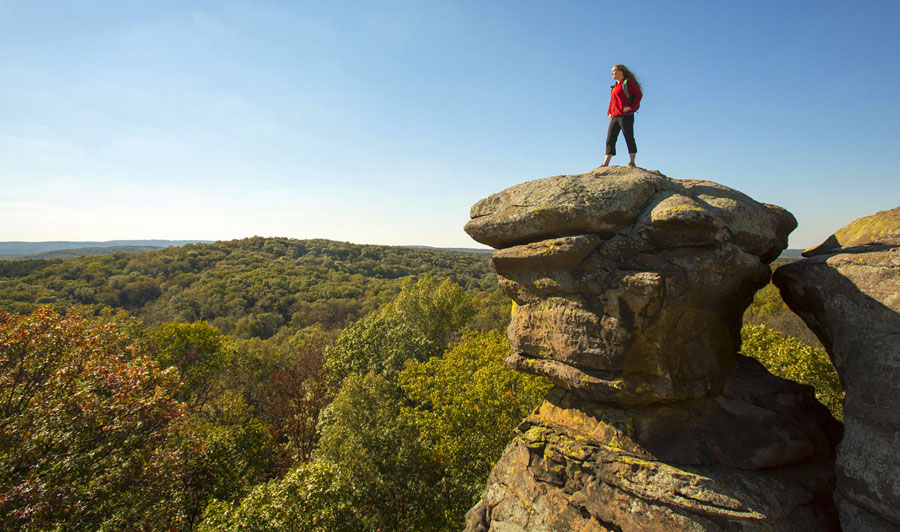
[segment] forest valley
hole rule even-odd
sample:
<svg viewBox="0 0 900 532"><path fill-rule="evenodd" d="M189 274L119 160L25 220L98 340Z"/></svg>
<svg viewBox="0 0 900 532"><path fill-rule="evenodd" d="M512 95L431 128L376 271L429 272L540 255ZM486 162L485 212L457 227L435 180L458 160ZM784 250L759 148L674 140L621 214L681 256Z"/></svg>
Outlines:
<svg viewBox="0 0 900 532"><path fill-rule="evenodd" d="M256 237L235 241L188 245L147 252L46 260L0 261L0 527L5 530L446 531L462 529L464 513L477 501L488 474L522 419L540 403L551 386L546 379L513 372L505 367L510 300L500 292L488 253L350 244L330 241ZM742 350L779 376L814 386L819 400L840 420L843 391L825 352L807 328L783 303L771 284L759 292L745 315Z"/></svg>

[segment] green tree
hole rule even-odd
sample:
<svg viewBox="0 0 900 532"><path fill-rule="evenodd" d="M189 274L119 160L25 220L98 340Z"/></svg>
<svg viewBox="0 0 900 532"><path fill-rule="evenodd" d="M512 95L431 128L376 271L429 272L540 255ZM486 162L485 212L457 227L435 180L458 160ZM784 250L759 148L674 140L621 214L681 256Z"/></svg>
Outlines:
<svg viewBox="0 0 900 532"><path fill-rule="evenodd" d="M193 405L201 406L217 393L221 393L221 380L224 373L233 363L233 354L229 339L205 321L191 323L164 323L150 333L150 340L156 358L161 368L176 367L184 383L185 399L190 400Z"/></svg>
<svg viewBox="0 0 900 532"><path fill-rule="evenodd" d="M759 360L769 371L777 376L814 387L817 399L828 408L836 419L843 421L843 402L844 392L836 371L830 361L824 348L811 346L793 337L759 324L746 324L742 330L742 354Z"/></svg>
<svg viewBox="0 0 900 532"><path fill-rule="evenodd" d="M546 379L521 374L504 367L503 358L510 349L504 335L497 331L469 333L442 356L419 362L411 358L399 376L399 387L385 377L371 372L364 376L351 375L344 380L341 390L322 416L320 446L314 455L345 470L360 493L356 501L363 517L373 530L456 530L460 528L462 515L475 502L493 465L513 436L513 430L541 401L551 386Z"/></svg>
<svg viewBox="0 0 900 532"><path fill-rule="evenodd" d="M206 506L213 500L226 501L240 500L255 485L268 479L274 468L274 448L265 426L250 413L240 394L229 390L215 398L206 408L214 410L214 416L194 411L169 427L170 435L157 451L153 463L154 469L163 480L160 484L165 485L165 522L179 529L192 530L199 522ZM148 516L150 528L155 529L161 527L154 516Z"/></svg>
<svg viewBox="0 0 900 532"><path fill-rule="evenodd" d="M513 431L531 411L539 405L552 385L547 379L522 374L509 369L502 363L510 348L506 336L498 331L469 333L442 357L436 357L424 362L410 361L400 375L400 385L414 406L405 408L419 430L421 440L441 469L440 487L446 494L444 500L449 503L443 510L446 530L459 530L464 512L475 503L494 464L513 437Z"/></svg>
<svg viewBox="0 0 900 532"><path fill-rule="evenodd" d="M475 315L475 308L471 297L458 285L448 280L438 284L434 278L427 276L417 281L407 278L399 295L389 304L376 313L347 327L341 334L334 345L328 352L327 364L337 385L345 377L352 374L363 375L371 371L395 381L406 360L424 360L441 354L449 342L457 338L470 319Z"/></svg>
<svg viewBox="0 0 900 532"><path fill-rule="evenodd" d="M442 510L445 504L438 486L440 475L438 467L422 444L418 429L402 407L404 399L398 387L382 376L371 373L364 376L352 375L344 380L341 390L323 414L319 447L314 455L315 459L333 463L348 475L357 492L355 503L368 530L417 531L434 530L442 518Z"/></svg>
<svg viewBox="0 0 900 532"><path fill-rule="evenodd" d="M269 478L275 471L279 453L270 428L261 421L247 401L245 387L248 383L236 375L241 371L231 340L205 321L191 323L165 323L149 332L149 342L161 367L176 367L184 384L182 398L189 406L189 414L171 427L170 436L162 447L158 459L169 487L168 502L172 507L169 511L173 521L190 530L197 524L205 508L211 500L230 501L243 497L252 486Z"/></svg>
<svg viewBox="0 0 900 532"><path fill-rule="evenodd" d="M759 324L778 331L786 335L791 336L811 346L821 348L822 346L818 339L801 318L791 311L783 300L777 287L771 282L756 293L752 303L745 312L743 319L745 324Z"/></svg>
<svg viewBox="0 0 900 532"><path fill-rule="evenodd" d="M198 532L361 532L369 530L357 515L354 486L344 470L333 464L323 461L318 461L299 466L283 477L258 486L239 504L216 501L208 506Z"/></svg>

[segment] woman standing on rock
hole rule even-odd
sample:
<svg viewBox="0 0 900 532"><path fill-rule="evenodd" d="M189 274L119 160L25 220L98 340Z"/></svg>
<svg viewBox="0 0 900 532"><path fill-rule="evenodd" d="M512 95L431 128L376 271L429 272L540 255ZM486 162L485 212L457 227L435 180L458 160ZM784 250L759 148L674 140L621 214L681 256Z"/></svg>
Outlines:
<svg viewBox="0 0 900 532"><path fill-rule="evenodd" d="M637 150L634 135L634 112L638 110L642 96L641 86L637 78L628 68L621 64L615 64L610 71L616 83L612 86L610 103L608 109L608 116L610 120L606 144L606 156L602 166L608 166L612 156L616 154L616 144L620 130L624 132L625 140L629 151L630 159L629 166L634 167Z"/></svg>

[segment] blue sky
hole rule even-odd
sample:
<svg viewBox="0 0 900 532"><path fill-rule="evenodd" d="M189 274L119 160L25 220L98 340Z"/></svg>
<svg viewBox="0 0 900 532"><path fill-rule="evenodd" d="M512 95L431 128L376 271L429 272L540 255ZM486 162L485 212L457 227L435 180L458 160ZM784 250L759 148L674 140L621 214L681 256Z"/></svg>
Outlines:
<svg viewBox="0 0 900 532"><path fill-rule="evenodd" d="M636 122L639 165L673 177L711 179L792 211L800 222L789 246L810 247L855 218L900 205L900 1L811 2L402 1L364 2L0 0L0 240L227 239L254 236L320 237L362 243L479 247L461 231L476 200L525 180L592 169L602 162L611 64L623 62L641 77L646 95ZM614 164L625 164L622 139Z"/></svg>

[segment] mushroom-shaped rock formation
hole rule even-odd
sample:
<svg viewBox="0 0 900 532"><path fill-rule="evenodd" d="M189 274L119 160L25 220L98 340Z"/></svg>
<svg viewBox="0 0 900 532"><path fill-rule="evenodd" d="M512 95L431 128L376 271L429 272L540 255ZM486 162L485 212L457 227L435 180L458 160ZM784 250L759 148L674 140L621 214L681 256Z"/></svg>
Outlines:
<svg viewBox="0 0 900 532"><path fill-rule="evenodd" d="M493 259L503 288L515 301L510 336L514 351L507 362L514 368L550 377L558 386L576 391L587 398L635 404L674 401L718 394L731 374L740 340L741 317L756 291L767 283L771 272L767 264L779 255L797 221L780 207L761 204L736 191L710 181L676 180L638 169L603 168L581 175L554 177L522 183L476 203L465 229L475 240L499 248Z"/></svg>
<svg viewBox="0 0 900 532"><path fill-rule="evenodd" d="M467 515L467 530L637 530L836 530L836 512L830 495L833 488L833 450L841 428L816 400L810 388L774 377L755 361L739 356L741 319L754 294L770 277L769 263L780 254L797 222L781 207L759 203L737 191L710 181L678 180L636 168L607 167L579 175L559 176L522 183L476 203L465 229L476 240L497 248L493 257L503 290L514 300L509 334L512 350L506 361L513 369L548 376L556 386L539 409L527 419L493 471L481 501Z"/></svg>
<svg viewBox="0 0 900 532"><path fill-rule="evenodd" d="M835 495L841 514L841 522L845 531L900 530L900 207L856 220L838 231L822 244L804 253L809 258L780 267L773 278L787 304L804 320L820 339L835 366L846 393L844 404L845 432L837 453L837 490Z"/></svg>

